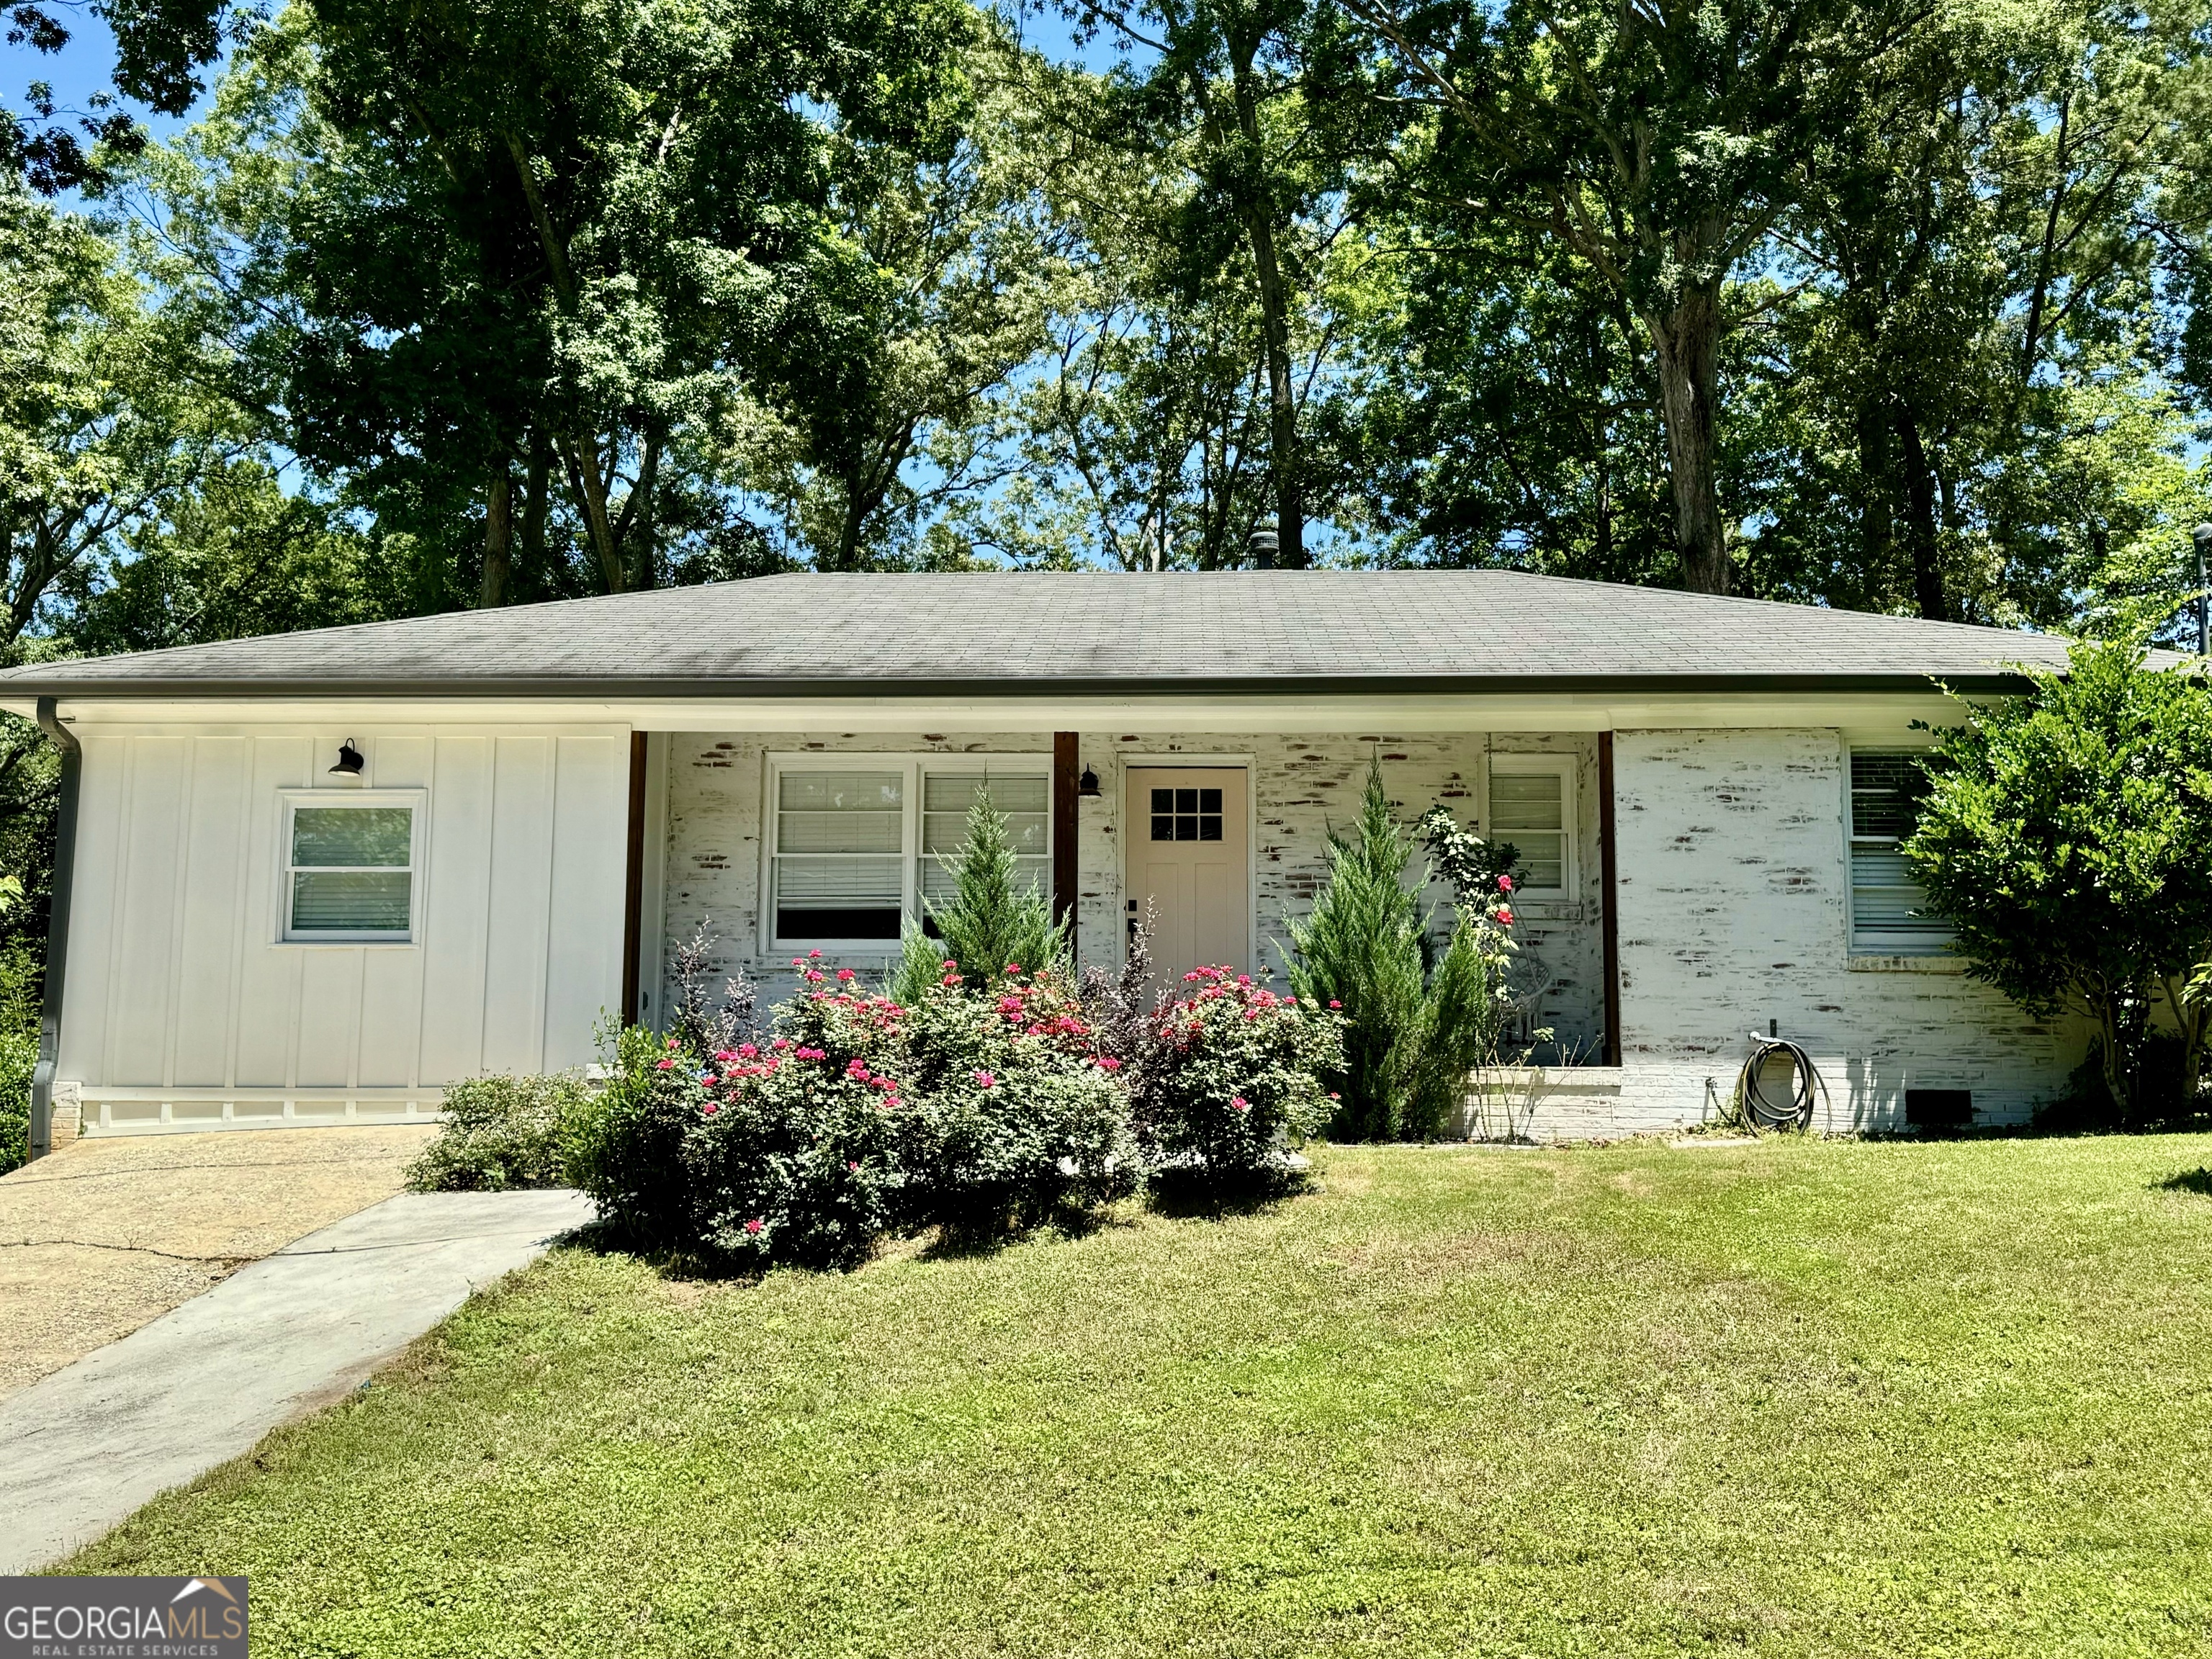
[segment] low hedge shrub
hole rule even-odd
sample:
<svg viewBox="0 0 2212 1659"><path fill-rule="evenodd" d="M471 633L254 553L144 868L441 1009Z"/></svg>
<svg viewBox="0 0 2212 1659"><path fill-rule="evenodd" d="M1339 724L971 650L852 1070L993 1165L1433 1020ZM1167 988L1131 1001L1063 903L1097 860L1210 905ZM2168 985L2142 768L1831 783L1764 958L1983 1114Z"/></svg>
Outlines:
<svg viewBox="0 0 2212 1659"><path fill-rule="evenodd" d="M583 1081L573 1073L547 1076L490 1075L463 1082L447 1090L441 1132L408 1170L408 1186L418 1191L492 1191L565 1185L565 1146L569 1130L589 1098Z"/></svg>

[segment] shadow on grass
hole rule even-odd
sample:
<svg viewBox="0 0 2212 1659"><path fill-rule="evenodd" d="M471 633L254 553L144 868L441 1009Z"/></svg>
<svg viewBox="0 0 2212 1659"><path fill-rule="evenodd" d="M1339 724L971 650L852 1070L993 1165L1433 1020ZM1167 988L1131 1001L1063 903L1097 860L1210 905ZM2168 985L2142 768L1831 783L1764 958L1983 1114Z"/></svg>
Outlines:
<svg viewBox="0 0 2212 1659"><path fill-rule="evenodd" d="M1146 1206L1157 1214L1175 1218L1218 1219L1267 1213L1288 1200L1312 1189L1310 1172L1267 1173L1240 1181L1224 1182L1196 1171L1167 1170L1156 1175L1146 1193Z"/></svg>
<svg viewBox="0 0 2212 1659"><path fill-rule="evenodd" d="M2212 1198L2212 1170L2200 1165L2196 1169L2179 1173L2153 1184L2155 1189L2177 1192L2187 1192Z"/></svg>

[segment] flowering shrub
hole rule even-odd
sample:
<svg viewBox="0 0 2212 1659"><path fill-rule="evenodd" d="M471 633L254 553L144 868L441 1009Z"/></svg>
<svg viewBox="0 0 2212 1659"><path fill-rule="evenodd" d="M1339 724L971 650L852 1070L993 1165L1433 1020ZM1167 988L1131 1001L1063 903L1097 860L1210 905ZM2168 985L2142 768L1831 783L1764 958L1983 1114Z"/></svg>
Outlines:
<svg viewBox="0 0 2212 1659"><path fill-rule="evenodd" d="M775 1261L827 1268L849 1267L866 1260L896 1216L906 1178L896 1154L902 1123L911 1113L906 1090L890 1068L901 1041L904 1011L888 1000L844 989L815 988L778 1007L770 1035L716 1052L699 1066L697 1120L687 1138L684 1156L693 1195L695 1237L703 1249L737 1266L765 1266ZM819 988L826 976L810 968L805 978Z"/></svg>
<svg viewBox="0 0 2212 1659"><path fill-rule="evenodd" d="M642 1249L685 1248L693 1242L695 1206L684 1157L686 1141L699 1120L702 1097L696 1063L644 1027L631 1027L617 1032L602 1028L602 1050L608 1063L608 1079L600 1091L574 1111L567 1137L566 1170L570 1182L594 1199L601 1223Z"/></svg>
<svg viewBox="0 0 2212 1659"><path fill-rule="evenodd" d="M1150 1030L1128 1072L1136 1130L1152 1159L1221 1185L1244 1185L1283 1170L1282 1151L1318 1132L1333 1114L1335 1103L1316 1079L1342 1064L1340 1018L1224 967L1206 967L1183 975L1187 994L1146 1017Z"/></svg>
<svg viewBox="0 0 2212 1659"><path fill-rule="evenodd" d="M957 968L948 961L940 985L923 997L907 1021L907 1058L917 1109L907 1148L915 1184L910 1208L915 1220L938 1223L956 1234L988 1235L1010 1224L1041 1221L1060 1208L1107 1201L1133 1189L1136 1162L1115 1057L1104 1055L1069 986L1057 975L1027 975L1020 963L1007 963L983 994L964 990Z"/></svg>
<svg viewBox="0 0 2212 1659"><path fill-rule="evenodd" d="M1061 981L1007 965L987 995L969 991L951 963L915 1007L866 990L848 969L833 976L802 958L800 994L775 1009L771 1030L702 1056L680 1041L634 1030L621 1034L611 1081L575 1139L574 1178L599 1201L603 1219L647 1246L687 1249L732 1267L850 1267L866 1259L885 1231L933 1224L971 1237L1121 1194L1133 1186L1135 1160L1115 1071Z"/></svg>

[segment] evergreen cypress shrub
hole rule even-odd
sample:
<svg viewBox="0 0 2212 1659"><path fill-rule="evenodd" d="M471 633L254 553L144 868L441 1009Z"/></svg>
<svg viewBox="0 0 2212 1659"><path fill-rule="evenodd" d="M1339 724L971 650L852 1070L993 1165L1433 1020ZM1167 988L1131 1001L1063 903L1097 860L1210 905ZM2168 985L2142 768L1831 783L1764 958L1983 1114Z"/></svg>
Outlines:
<svg viewBox="0 0 2212 1659"><path fill-rule="evenodd" d="M1348 833L1332 830L1326 851L1329 877L1308 917L1287 923L1292 950L1289 979L1295 995L1342 1013L1344 1061L1331 1079L1340 1098L1329 1132L1342 1139L1423 1138L1437 1132L1467 1089L1468 1075L1494 1046L1499 1026L1503 940L1486 939L1485 931L1510 927L1510 912L1501 901L1484 908L1455 907L1453 932L1440 957L1428 939L1430 914L1420 896L1432 875L1425 860L1413 883L1406 878L1417 848L1390 809L1377 759L1371 762L1358 819Z"/></svg>
<svg viewBox="0 0 2212 1659"><path fill-rule="evenodd" d="M1072 961L1066 925L1053 919L1048 903L1034 882L1024 882L1004 815L996 811L986 787L978 789L968 812L966 840L952 864L955 890L950 902L928 908L937 938L910 922L903 933L901 961L885 988L895 1001L915 1006L953 975L970 990L988 990L1010 969L1023 975L1064 975Z"/></svg>

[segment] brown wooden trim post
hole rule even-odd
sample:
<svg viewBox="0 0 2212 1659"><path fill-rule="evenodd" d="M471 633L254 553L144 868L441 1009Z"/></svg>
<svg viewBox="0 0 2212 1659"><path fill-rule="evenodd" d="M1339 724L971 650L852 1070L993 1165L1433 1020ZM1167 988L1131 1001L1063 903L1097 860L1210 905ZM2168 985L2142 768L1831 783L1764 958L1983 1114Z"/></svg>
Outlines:
<svg viewBox="0 0 2212 1659"><path fill-rule="evenodd" d="M1614 792L1614 732L1607 731L1598 733L1598 775L1601 853L1602 868L1601 922L1605 1064L1616 1067L1622 1065L1622 1030L1620 983L1616 832Z"/></svg>
<svg viewBox="0 0 2212 1659"><path fill-rule="evenodd" d="M1056 921L1067 922L1072 933L1078 898L1077 850L1079 774L1080 768L1079 733L1054 732L1051 799L1051 878L1053 913Z"/></svg>
<svg viewBox="0 0 2212 1659"><path fill-rule="evenodd" d="M625 1026L637 1023L640 991L647 769L647 736L635 731L631 736L627 817L627 857L624 894L623 957L621 999L621 1021Z"/></svg>

